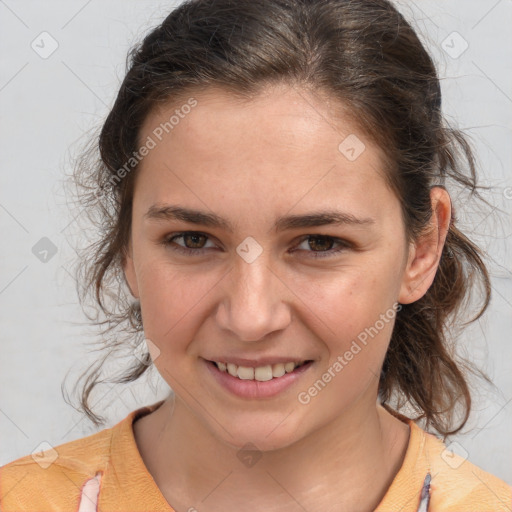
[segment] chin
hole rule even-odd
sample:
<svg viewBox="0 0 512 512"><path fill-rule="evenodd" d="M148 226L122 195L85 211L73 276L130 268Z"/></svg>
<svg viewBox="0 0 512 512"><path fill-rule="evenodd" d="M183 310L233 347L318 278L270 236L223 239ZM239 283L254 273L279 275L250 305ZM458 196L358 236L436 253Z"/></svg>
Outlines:
<svg viewBox="0 0 512 512"><path fill-rule="evenodd" d="M237 450L267 452L285 448L300 440L302 437L299 433L297 426L288 423L285 425L282 417L275 421L261 421L247 420L247 422L234 423L230 423L229 434L225 431L216 427L216 436L221 438L224 443Z"/></svg>

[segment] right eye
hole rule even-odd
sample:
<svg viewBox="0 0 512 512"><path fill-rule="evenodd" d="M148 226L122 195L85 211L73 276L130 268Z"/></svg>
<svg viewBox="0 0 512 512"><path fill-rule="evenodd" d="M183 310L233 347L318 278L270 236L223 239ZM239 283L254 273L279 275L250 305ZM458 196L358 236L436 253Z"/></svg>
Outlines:
<svg viewBox="0 0 512 512"><path fill-rule="evenodd" d="M188 231L186 232L176 233L165 238L162 242L163 245L175 251L190 255L202 253L204 252L204 245L209 237L204 233L192 231ZM182 239L185 246L175 243L176 239ZM187 247L187 245L192 245L192 247ZM198 246L200 247L193 247Z"/></svg>

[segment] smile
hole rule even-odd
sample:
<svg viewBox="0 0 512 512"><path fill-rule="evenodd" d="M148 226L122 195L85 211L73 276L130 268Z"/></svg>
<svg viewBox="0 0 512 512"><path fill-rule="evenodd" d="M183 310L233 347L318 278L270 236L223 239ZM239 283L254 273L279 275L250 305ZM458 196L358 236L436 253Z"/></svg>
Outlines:
<svg viewBox="0 0 512 512"><path fill-rule="evenodd" d="M292 372L297 368L305 364L310 361L305 361L297 363L293 362L281 363L256 367L239 366L235 364L214 361L218 369L222 372L227 372L232 376L244 380L255 380L261 382L269 381L275 378L279 378L288 373Z"/></svg>
<svg viewBox="0 0 512 512"><path fill-rule="evenodd" d="M256 367L249 367L239 366L232 363L215 362L203 359L207 372L222 389L241 398L248 399L263 399L275 397L289 388L306 374L315 363L311 360L300 362L279 363Z"/></svg>

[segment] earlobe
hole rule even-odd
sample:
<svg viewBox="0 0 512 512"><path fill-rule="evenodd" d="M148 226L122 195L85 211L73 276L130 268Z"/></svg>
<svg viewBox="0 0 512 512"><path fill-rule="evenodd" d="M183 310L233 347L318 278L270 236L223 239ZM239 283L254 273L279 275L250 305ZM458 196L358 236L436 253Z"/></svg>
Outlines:
<svg viewBox="0 0 512 512"><path fill-rule="evenodd" d="M451 220L451 201L448 193L443 187L433 187L430 194L432 207L432 215L428 226L425 231L416 241L410 249L409 256L403 276L398 301L403 304L408 304L419 300L429 289L434 279L438 267Z"/></svg>

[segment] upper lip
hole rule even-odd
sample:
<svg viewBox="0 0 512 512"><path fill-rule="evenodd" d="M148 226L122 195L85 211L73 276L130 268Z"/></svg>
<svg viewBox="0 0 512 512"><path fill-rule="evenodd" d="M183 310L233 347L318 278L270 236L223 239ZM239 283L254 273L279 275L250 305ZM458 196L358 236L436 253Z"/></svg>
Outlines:
<svg viewBox="0 0 512 512"><path fill-rule="evenodd" d="M306 358L299 358L290 356L282 357L272 357L258 358L252 359L228 356L221 356L208 359L209 361L216 362L230 363L234 364L238 366L251 367L258 367L277 364L281 363L284 364L289 362L300 363L311 360Z"/></svg>

